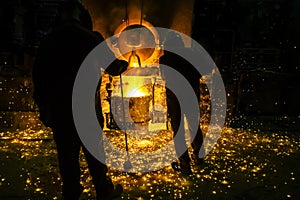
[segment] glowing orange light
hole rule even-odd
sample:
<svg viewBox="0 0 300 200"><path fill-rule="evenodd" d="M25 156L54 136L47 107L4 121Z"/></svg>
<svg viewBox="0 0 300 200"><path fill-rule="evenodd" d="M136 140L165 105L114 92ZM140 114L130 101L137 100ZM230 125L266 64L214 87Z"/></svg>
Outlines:
<svg viewBox="0 0 300 200"><path fill-rule="evenodd" d="M145 20L140 21L140 19L131 19L128 25L128 22L121 23L114 33L116 35L114 36L118 43L113 43L110 41L108 41L108 45L110 49L114 52L115 56L119 59L125 60L129 62L129 58L132 53L132 48L137 48L136 52L140 58L140 62L142 66L153 65L153 63L158 63L158 59L162 56L163 52L160 47L159 36L157 30L153 26L153 25ZM136 26L140 27L141 33L139 40L140 40L138 45L134 43L134 45L127 41L129 35L123 34L123 33L131 28ZM136 66L138 64L132 64L132 67ZM134 38L134 32L132 36Z"/></svg>
<svg viewBox="0 0 300 200"><path fill-rule="evenodd" d="M135 63L132 63L132 67L138 67L139 66L137 62L133 62Z"/></svg>
<svg viewBox="0 0 300 200"><path fill-rule="evenodd" d="M146 96L146 94L140 89L133 89L129 91L128 92L126 96L129 97L139 97Z"/></svg>
<svg viewBox="0 0 300 200"><path fill-rule="evenodd" d="M129 63L129 67L141 67L141 63L140 58L136 53L137 52L133 49L128 61Z"/></svg>

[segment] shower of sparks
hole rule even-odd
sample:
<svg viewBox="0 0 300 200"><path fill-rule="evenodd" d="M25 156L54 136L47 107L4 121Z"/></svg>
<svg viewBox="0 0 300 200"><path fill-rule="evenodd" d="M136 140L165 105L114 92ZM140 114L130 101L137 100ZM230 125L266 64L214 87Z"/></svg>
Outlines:
<svg viewBox="0 0 300 200"><path fill-rule="evenodd" d="M293 133L246 130L227 128L223 131L222 136L213 150L205 159L204 164L197 166L192 164L193 175L185 176L177 173L169 166L154 172L139 174L131 174L117 171L110 169L108 175L112 178L114 183L120 183L124 188L122 199L204 199L209 198L217 199L221 198L238 199L254 199L261 198L268 199L299 198L299 187L300 167L298 162L300 151L300 144L299 135ZM0 197L9 196L21 196L26 199L59 199L61 194L61 182L57 164L55 144L51 138L51 133L50 129L40 130L29 130L1 133L0 148L1 163L0 180ZM81 182L85 188L82 199L89 199L94 198L95 194L83 153L81 154L80 161L82 168ZM139 147L147 151L147 145L155 141L148 140L148 142L140 143Z"/></svg>
<svg viewBox="0 0 300 200"><path fill-rule="evenodd" d="M205 162L199 166L192 164L193 175L187 176L174 172L170 165L158 171L140 174L125 173L110 169L108 173L114 183L121 183L124 189L121 199L135 199L139 200L158 199L273 199L300 199L300 187L299 183L300 171L300 165L298 161L300 154L300 143L299 132L270 131L277 130L275 126L267 131L244 130L225 128L220 139L210 154L205 157ZM16 83L14 79L0 82L0 91L7 91L10 95L5 100L9 108L8 112L0 112L0 122L4 127L0 133L0 199L6 199L10 197L24 199L61 199L61 182L56 155L56 147L52 137L51 129L44 127L38 119L38 112L16 112L10 111L16 105L15 100L18 94L27 95L33 93L26 80ZM129 151L134 152L138 151L145 152L157 150L172 140L172 132L165 130L150 136L140 133L138 138L129 136ZM81 152L80 161L82 171L81 182L84 187L84 192L81 199L94 199L95 195L91 177L83 154ZM201 121L204 132L208 129L205 125L209 120L205 118L210 109L209 99L205 99L207 95L207 89L203 85L201 97L202 101L201 108L204 117ZM107 131L106 135L112 144L124 149L124 134L120 131L111 132ZM26 97L22 104L26 104L30 109L36 107L31 99ZM7 87L8 82L17 84L17 89L13 91ZM257 126L253 121L246 122L246 126ZM174 149L170 148L170 162L174 154ZM288 117L282 118L280 122L287 124ZM111 157L113 162L114 155L110 152L105 152ZM257 124L261 126L265 124Z"/></svg>

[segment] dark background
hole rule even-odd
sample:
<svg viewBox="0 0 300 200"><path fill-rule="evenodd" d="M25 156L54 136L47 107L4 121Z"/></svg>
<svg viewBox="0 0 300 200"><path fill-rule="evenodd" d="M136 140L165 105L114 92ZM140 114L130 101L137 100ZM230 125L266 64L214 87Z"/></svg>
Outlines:
<svg viewBox="0 0 300 200"><path fill-rule="evenodd" d="M175 198L192 199L198 198L207 199L299 199L300 155L299 133L300 127L300 99L299 95L300 83L300 30L300 0L195 0L194 9L184 9L190 6L185 4L194 0L145 0L145 19L154 25L169 28L173 26L190 34L208 51L218 66L224 79L228 100L228 117L231 127L225 130L214 149L206 158L203 166L194 167L197 178L190 179L187 186L185 181L168 169L158 173L141 176L120 173L113 171L113 175L125 188L123 199L143 198L148 199L154 194L161 199ZM0 162L1 182L0 199L57 199L60 195L61 182L59 176L55 146L50 129L45 128L38 119L38 110L32 98L33 87L31 79L31 69L40 42L51 30L60 0L0 0ZM87 8L97 8L95 13L103 18L99 18L92 13L93 21L99 24L94 28L107 37L121 23L124 16L124 0L83 0ZM90 199L93 190L86 164L82 179L87 190L85 199ZM186 25L190 24L192 13L194 22L189 31ZM180 9L187 15L176 15ZM129 0L132 4L141 2L138 0ZM80 163L85 163L82 156ZM161 182L159 177L166 179Z"/></svg>
<svg viewBox="0 0 300 200"><path fill-rule="evenodd" d="M220 70L223 77L228 95L228 116L287 116L296 117L300 116L299 96L300 82L300 43L299 39L300 9L300 0L194 0L193 23L191 33L192 37L205 47L215 61ZM40 40L51 31L58 4L64 0L8 0L0 2L0 86L1 90L0 111L35 111L36 108L30 96L32 92L31 73L31 68ZM175 17L174 12L183 5L167 0L161 2L152 0L147 3L146 10L157 10L168 8L163 17L158 20L152 15L145 18L158 26L161 21L166 22ZM122 1L106 1L111 2L110 6L105 7L105 0L102 0L102 10L114 9L113 5L123 7ZM90 2L86 0L87 8ZM108 22L113 19L107 18Z"/></svg>

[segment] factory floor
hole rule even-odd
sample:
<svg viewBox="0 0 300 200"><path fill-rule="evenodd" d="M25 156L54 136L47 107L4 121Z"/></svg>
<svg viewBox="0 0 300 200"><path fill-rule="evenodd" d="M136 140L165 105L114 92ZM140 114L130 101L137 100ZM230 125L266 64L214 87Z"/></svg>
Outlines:
<svg viewBox="0 0 300 200"><path fill-rule="evenodd" d="M169 166L154 172L139 174L129 174L110 169L109 174L115 183L121 183L125 189L121 199L136 199L140 200L157 199L256 199L300 199L300 138L299 119L286 117L280 118L267 118L249 117L234 121L224 128L221 136L211 152L204 158L204 163L199 166L192 164L193 175L185 176L177 173ZM61 183L56 155L55 143L52 139L51 129L40 126L33 129L14 130L10 129L0 132L0 199L6 200L21 199L61 199ZM85 160L82 154L80 160L82 167L82 183L85 189L81 199L94 199L95 195Z"/></svg>

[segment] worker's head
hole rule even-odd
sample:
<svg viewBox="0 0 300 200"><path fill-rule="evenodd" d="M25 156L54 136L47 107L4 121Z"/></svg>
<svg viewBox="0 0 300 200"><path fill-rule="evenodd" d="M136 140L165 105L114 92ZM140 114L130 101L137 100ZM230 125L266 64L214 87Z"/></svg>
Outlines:
<svg viewBox="0 0 300 200"><path fill-rule="evenodd" d="M68 0L66 1L61 3L58 9L57 20L56 19L57 24L60 24L71 21L77 21L81 24L86 28L90 30L92 30L92 22L91 17L89 13L79 1L75 0Z"/></svg>

